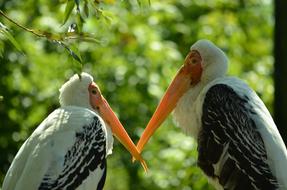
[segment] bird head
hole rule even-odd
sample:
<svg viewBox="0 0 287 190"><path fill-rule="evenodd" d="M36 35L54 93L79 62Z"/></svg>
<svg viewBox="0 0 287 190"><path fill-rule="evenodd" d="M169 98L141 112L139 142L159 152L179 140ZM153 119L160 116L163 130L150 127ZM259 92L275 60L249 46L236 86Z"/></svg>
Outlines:
<svg viewBox="0 0 287 190"><path fill-rule="evenodd" d="M67 82L63 84L61 88L59 89L60 93L59 99L61 107L62 106L76 106L83 107L91 109L92 108L90 102L89 97L89 93L88 89L89 85L93 82L93 77L91 76L87 73L81 73L81 78L76 74L71 77Z"/></svg>
<svg viewBox="0 0 287 190"><path fill-rule="evenodd" d="M77 106L87 108L92 110L102 117L106 124L110 127L113 134L136 159L140 161L145 171L147 171L147 167L143 159L121 123L102 94L97 84L93 81L93 77L86 73L81 73L81 78L76 74L69 79L60 89L60 95L59 97L61 106Z"/></svg>
<svg viewBox="0 0 287 190"><path fill-rule="evenodd" d="M176 75L171 83L165 93L143 133L137 145L138 150L141 152L144 146L155 131L163 122L176 106L179 100L188 90L192 90L193 87L200 84L203 85L217 78L225 75L227 68L227 58L223 52L211 42L207 40L200 40L191 46L190 51L186 57L184 63L178 71Z"/></svg>

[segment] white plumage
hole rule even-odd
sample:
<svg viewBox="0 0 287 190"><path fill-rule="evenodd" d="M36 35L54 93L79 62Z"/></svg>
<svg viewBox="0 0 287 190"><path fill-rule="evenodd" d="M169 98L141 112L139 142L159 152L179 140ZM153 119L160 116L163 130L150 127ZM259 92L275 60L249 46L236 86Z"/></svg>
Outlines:
<svg viewBox="0 0 287 190"><path fill-rule="evenodd" d="M106 156L112 153L113 138L111 128L116 128L113 132L133 155L143 162L137 150L106 101L101 94L92 77L86 73L81 73L81 80L77 74L73 76L60 88L60 101L61 107L52 112L37 128L21 147L14 159L5 177L2 189L5 190L68 189L73 189L84 190L95 189L99 190L103 188L106 175Z"/></svg>
<svg viewBox="0 0 287 190"><path fill-rule="evenodd" d="M212 43L207 40L200 40L191 46L191 51L187 57L184 64L167 90L145 130L137 146L140 151L153 133L160 125L171 111L174 110L174 118L176 123L188 134L196 138L198 142L198 165L214 183L218 189L242 189L246 190L257 189L264 189L269 190L274 189L287 190L287 178L285 173L287 170L287 153L285 145L272 118L264 104L252 89L246 84L238 78L225 76L227 69L227 58L223 52Z"/></svg>
<svg viewBox="0 0 287 190"><path fill-rule="evenodd" d="M255 122L263 139L267 154L268 158L268 163L273 173L276 177L281 185L282 190L287 189L287 179L285 173L287 170L287 154L285 146L283 141L272 118L264 104L256 94L256 93L247 86L247 84L237 78L233 77L221 77L212 81L205 86L204 87L197 96L195 96L192 89L185 94L179 101L173 113L175 121L187 134L197 138L202 125L201 121L202 113L202 109L205 96L209 89L213 86L219 84L225 84L233 88L236 93L242 97L246 95L249 99L250 106L256 109L258 115L252 117ZM222 187L218 184L215 185L219 188L217 189L222 189ZM194 101L192 97L196 97Z"/></svg>
<svg viewBox="0 0 287 190"><path fill-rule="evenodd" d="M195 50L199 52L203 59L203 71L200 82L185 93L179 101L174 111L174 117L179 126L190 135L196 138L198 137L198 133L202 125L202 109L206 94L210 88L218 84L224 84L230 87L241 97L248 97L248 106L252 107L256 113L255 115L250 115L256 124L264 142L266 152L267 152L268 163L271 169L273 174L278 180L281 187L280 189L287 189L287 178L285 174L287 170L287 153L285 145L273 120L270 114L264 104L254 91L248 87L248 85L238 78L225 76L227 69L227 59L224 53L209 41L204 40L200 40L191 47L191 50Z"/></svg>
<svg viewBox="0 0 287 190"><path fill-rule="evenodd" d="M88 109L84 109L74 106L68 106L66 107L57 109L46 118L25 142L20 149L15 157L11 166L5 178L3 185L3 190L8 189L14 190L27 189L38 189L43 179L45 174L49 174L55 180L61 173L64 167L65 157L68 151L75 144L76 138L76 133L81 131L83 126L93 121L93 117L100 117ZM90 180L94 180L90 187L82 189L90 189L96 187L101 177ZM101 126L106 138L107 134L106 128L103 121L101 120L102 125ZM94 172L102 176L104 170ZM89 183L88 177L83 183ZM110 150L113 147L109 147Z"/></svg>

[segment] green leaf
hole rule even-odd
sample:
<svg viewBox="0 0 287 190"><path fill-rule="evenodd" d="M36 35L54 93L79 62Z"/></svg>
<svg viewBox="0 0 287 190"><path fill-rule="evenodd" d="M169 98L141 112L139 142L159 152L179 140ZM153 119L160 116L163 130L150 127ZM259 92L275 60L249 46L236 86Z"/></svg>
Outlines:
<svg viewBox="0 0 287 190"><path fill-rule="evenodd" d="M141 0L137 0L138 5L141 6L142 4L141 5Z"/></svg>
<svg viewBox="0 0 287 190"><path fill-rule="evenodd" d="M69 51L71 55L77 62L82 63L82 62L81 58L79 54L77 56L77 53L76 53L70 49L69 50Z"/></svg>
<svg viewBox="0 0 287 190"><path fill-rule="evenodd" d="M84 2L84 12L86 17L89 17L89 12L88 1L86 0Z"/></svg>
<svg viewBox="0 0 287 190"><path fill-rule="evenodd" d="M71 0L68 0L66 6L64 16L64 20L63 25L66 23L70 16L75 5L75 1Z"/></svg>
<svg viewBox="0 0 287 190"><path fill-rule="evenodd" d="M151 1L149 0L137 0L137 2L139 6L140 7L144 7L151 6Z"/></svg>
<svg viewBox="0 0 287 190"><path fill-rule="evenodd" d="M63 40L67 41L78 40L82 42L84 41L86 42L97 43L99 44L103 42L101 41L94 36L94 35L88 33L80 32L82 33L72 32L67 32L63 38Z"/></svg>
<svg viewBox="0 0 287 190"><path fill-rule="evenodd" d="M79 0L74 0L77 8L76 8L78 13L80 13L80 9Z"/></svg>
<svg viewBox="0 0 287 190"><path fill-rule="evenodd" d="M0 41L0 57L3 57L4 49L4 45L3 41Z"/></svg>
<svg viewBox="0 0 287 190"><path fill-rule="evenodd" d="M70 48L71 54L73 58L73 60L76 60L74 61L73 62L73 69L77 74L78 72L78 74L82 72L83 63L77 43L72 43L74 44L71 44L69 48Z"/></svg>
<svg viewBox="0 0 287 190"><path fill-rule="evenodd" d="M3 101L4 98L1 94L0 97L0 101Z"/></svg>
<svg viewBox="0 0 287 190"><path fill-rule="evenodd" d="M113 16L112 12L106 11L101 10L99 9L101 12L101 14L105 20L108 24L111 24L113 20Z"/></svg>
<svg viewBox="0 0 287 190"><path fill-rule="evenodd" d="M63 43L64 42L58 41L58 43L62 46L69 52L73 59L77 61L78 63L82 64L82 61L78 48L77 48L74 46L73 45L71 46L70 47Z"/></svg>
<svg viewBox="0 0 287 190"><path fill-rule="evenodd" d="M20 45L13 36L7 29L7 28L0 26L0 33L3 34L4 37L10 41L17 50L23 52L23 51Z"/></svg>
<svg viewBox="0 0 287 190"><path fill-rule="evenodd" d="M80 13L78 11L76 22L77 20L78 31L81 32L82 32L83 25L85 21L82 17Z"/></svg>
<svg viewBox="0 0 287 190"><path fill-rule="evenodd" d="M80 73L82 72L82 68L83 66L82 61L78 47L74 44L73 44L69 46L64 43L60 41L57 41L57 43L61 45L63 47L68 51L72 58L73 68L74 71L79 74Z"/></svg>

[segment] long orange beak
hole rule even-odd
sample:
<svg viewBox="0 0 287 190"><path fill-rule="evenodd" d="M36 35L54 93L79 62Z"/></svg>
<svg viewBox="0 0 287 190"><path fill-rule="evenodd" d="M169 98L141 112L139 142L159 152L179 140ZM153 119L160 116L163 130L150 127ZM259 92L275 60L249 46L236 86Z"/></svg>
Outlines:
<svg viewBox="0 0 287 190"><path fill-rule="evenodd" d="M202 69L200 64L194 65L188 64L190 61L192 55L189 53L185 60L185 63L180 69L170 85L166 91L157 108L144 131L137 145L139 152L143 151L143 148L153 134L160 126L163 122L176 106L178 101L189 88L194 84L198 82L201 75ZM193 73L195 75L190 75Z"/></svg>
<svg viewBox="0 0 287 190"><path fill-rule="evenodd" d="M135 145L131 139L121 123L118 118L113 111L106 100L101 94L99 100L100 101L98 105L99 107L99 112L107 124L110 126L114 136L117 138L132 155L135 159L140 161L143 168L146 173L148 169L146 164L144 160L141 156Z"/></svg>

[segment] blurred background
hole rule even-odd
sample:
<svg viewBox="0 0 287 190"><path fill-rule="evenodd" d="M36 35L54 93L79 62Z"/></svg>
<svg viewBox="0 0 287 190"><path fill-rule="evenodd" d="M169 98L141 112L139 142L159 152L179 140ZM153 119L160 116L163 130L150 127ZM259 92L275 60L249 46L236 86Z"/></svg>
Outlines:
<svg viewBox="0 0 287 190"><path fill-rule="evenodd" d="M0 20L1 28L6 27L15 40L15 44L0 31L0 180L1 184L12 160L21 145L46 116L59 106L58 97L58 89L71 75L81 70L81 65L76 59L82 59L82 70L92 74L111 106L116 112L132 138L136 143L165 90L189 51L190 46L199 39L205 38L212 41L225 51L229 58L230 65L228 74L239 77L247 82L259 95L275 118L286 141L286 128L279 116L286 116L287 104L281 98L287 91L287 86L280 71L286 73L286 64L276 64L274 57L277 51L274 45L274 35L281 36L276 39L278 43L284 42L283 32L276 34L275 20L287 20L273 13L276 3L270 0L204 0L200 1L190 0L150 0L150 2L142 0L108 0L104 1L96 0L75 1L79 6L82 15L80 18L75 5L69 14L67 4L75 2L63 0L10 0L0 2L0 9L9 17L28 28L52 33L42 38L25 31L1 16ZM203 174L196 166L196 141L190 137L185 136L170 117L155 134L146 147L143 156L146 160L150 170L146 175L138 162L132 165L129 153L115 140L113 154L108 157L108 170L105 190L127 190L132 189L151 190L209 190L213 189ZM66 35L69 28L74 22L78 26L72 29L89 35L94 40L64 40L66 48L53 41L57 34ZM284 53L277 53L279 57ZM285 115L280 113L285 110ZM73 56L69 52L74 51ZM276 84L276 80L282 81Z"/></svg>

